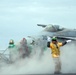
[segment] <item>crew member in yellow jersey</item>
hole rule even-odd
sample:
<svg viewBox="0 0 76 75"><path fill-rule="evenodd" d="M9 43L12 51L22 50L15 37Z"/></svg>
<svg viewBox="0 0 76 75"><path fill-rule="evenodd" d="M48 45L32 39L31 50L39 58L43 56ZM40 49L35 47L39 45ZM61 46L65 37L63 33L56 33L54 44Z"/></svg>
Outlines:
<svg viewBox="0 0 76 75"><path fill-rule="evenodd" d="M58 74L61 73L61 61L60 61L60 47L68 43L68 42L71 42L71 40L68 40L62 43L62 42L59 42L57 41L57 38L54 37L52 38L52 41L50 37L47 37L47 40L48 42L47 42L47 47L51 48L51 53L52 53L52 56L55 63L55 72L53 73ZM51 41L51 42L50 42Z"/></svg>

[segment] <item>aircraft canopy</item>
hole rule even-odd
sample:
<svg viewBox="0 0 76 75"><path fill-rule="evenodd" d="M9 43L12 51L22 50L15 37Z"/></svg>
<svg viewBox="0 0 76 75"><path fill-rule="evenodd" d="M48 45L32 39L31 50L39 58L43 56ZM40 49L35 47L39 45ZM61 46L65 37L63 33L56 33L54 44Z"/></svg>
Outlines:
<svg viewBox="0 0 76 75"><path fill-rule="evenodd" d="M62 26L56 25L47 25L45 29L43 29L50 32L54 32L61 31L65 28L60 27Z"/></svg>

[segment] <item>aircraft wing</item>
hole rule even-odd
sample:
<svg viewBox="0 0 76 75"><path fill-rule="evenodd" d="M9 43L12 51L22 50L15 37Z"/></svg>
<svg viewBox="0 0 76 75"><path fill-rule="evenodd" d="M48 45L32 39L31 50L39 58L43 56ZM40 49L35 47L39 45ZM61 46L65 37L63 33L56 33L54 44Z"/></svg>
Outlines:
<svg viewBox="0 0 76 75"><path fill-rule="evenodd" d="M71 40L75 40L76 42L76 37L67 37L61 36L57 36L58 39L62 39Z"/></svg>

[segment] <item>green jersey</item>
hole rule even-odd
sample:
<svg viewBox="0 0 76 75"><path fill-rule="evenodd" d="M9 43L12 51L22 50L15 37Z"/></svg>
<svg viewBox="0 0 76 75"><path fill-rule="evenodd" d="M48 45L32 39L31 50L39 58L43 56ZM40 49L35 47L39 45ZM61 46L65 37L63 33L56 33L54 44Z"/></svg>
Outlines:
<svg viewBox="0 0 76 75"><path fill-rule="evenodd" d="M16 46L13 44L9 44L8 48L14 48Z"/></svg>

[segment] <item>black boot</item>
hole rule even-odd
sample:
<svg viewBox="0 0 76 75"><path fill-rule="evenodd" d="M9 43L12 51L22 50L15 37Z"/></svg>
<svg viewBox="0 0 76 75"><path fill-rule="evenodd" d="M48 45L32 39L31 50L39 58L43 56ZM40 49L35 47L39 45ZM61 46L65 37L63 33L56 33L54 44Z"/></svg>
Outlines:
<svg viewBox="0 0 76 75"><path fill-rule="evenodd" d="M61 72L54 72L54 74L61 74Z"/></svg>

